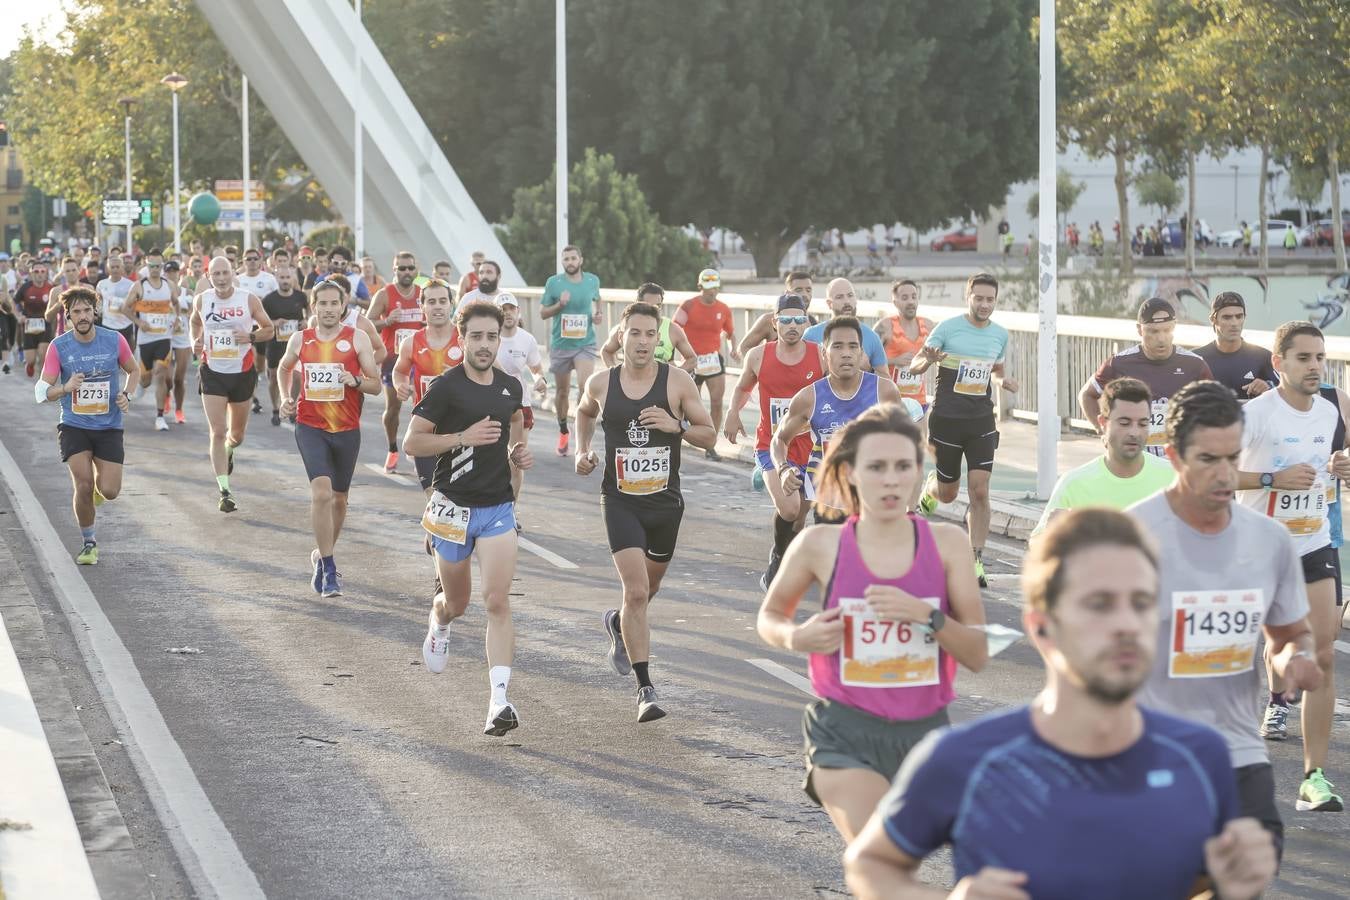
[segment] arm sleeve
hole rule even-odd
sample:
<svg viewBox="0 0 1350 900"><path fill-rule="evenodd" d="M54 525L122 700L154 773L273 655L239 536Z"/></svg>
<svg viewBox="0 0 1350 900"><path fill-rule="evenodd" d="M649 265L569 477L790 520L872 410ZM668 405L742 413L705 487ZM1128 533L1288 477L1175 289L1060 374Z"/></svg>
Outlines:
<svg viewBox="0 0 1350 900"><path fill-rule="evenodd" d="M119 338L118 359L119 365L124 365L133 358L133 353L125 337L119 334Z"/></svg>
<svg viewBox="0 0 1350 900"><path fill-rule="evenodd" d="M729 306L726 310L726 315L723 321L722 330L729 336L734 336L734 323Z"/></svg>
<svg viewBox="0 0 1350 900"><path fill-rule="evenodd" d="M1097 370L1092 379L1094 385L1099 393L1104 392L1104 387L1117 377L1113 363L1114 357L1108 357Z"/></svg>
<svg viewBox="0 0 1350 900"><path fill-rule="evenodd" d="M942 740L948 730L943 729L929 734L907 756L890 790L879 805L878 810L883 817L887 834L899 849L916 859L922 859L949 841L957 805L964 790L963 770L943 763L958 752L951 742Z"/></svg>
<svg viewBox="0 0 1350 900"><path fill-rule="evenodd" d="M541 306L547 307L556 305L558 301L558 296L555 289L553 280L550 278L546 283L540 300Z"/></svg>
<svg viewBox="0 0 1350 900"><path fill-rule="evenodd" d="M45 376L55 376L59 381L60 369L60 357L54 342L48 344L43 364L42 373ZM125 346L125 338L121 338L122 345Z"/></svg>

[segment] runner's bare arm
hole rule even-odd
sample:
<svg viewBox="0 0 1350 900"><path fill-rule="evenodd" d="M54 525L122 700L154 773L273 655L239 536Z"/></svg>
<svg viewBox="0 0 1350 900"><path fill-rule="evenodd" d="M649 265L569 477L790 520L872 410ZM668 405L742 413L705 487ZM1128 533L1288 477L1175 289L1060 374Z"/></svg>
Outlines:
<svg viewBox="0 0 1350 900"><path fill-rule="evenodd" d="M405 433L402 448L405 454L410 457L422 456L434 457L463 446L463 433L436 434L434 422L419 415L412 415Z"/></svg>
<svg viewBox="0 0 1350 900"><path fill-rule="evenodd" d="M833 567L838 545L840 525L814 525L806 528L790 545L757 615L757 631L763 640L772 646L803 652L832 652L838 649L843 637L841 613L838 607L814 614L799 625L794 619L801 600L813 584L824 586Z"/></svg>
<svg viewBox="0 0 1350 900"><path fill-rule="evenodd" d="M412 341L408 340L398 349L398 356L393 369L391 378L397 395L400 400L408 400L413 394L411 382L412 358Z"/></svg>
<svg viewBox="0 0 1350 900"><path fill-rule="evenodd" d="M356 386L362 393L370 395L378 394L383 390L379 375L379 367L375 362L371 342L364 332L357 332L354 336L354 345L361 370L361 378Z"/></svg>
<svg viewBox="0 0 1350 900"><path fill-rule="evenodd" d="M899 403L901 399L900 393L896 384L887 377L878 377L878 403Z"/></svg>
<svg viewBox="0 0 1350 900"><path fill-rule="evenodd" d="M522 471L529 469L533 464L533 458L528 446L528 442L525 438L524 419L523 410L518 409L513 413L510 423L511 444L509 448L509 460L511 465Z"/></svg>
<svg viewBox="0 0 1350 900"><path fill-rule="evenodd" d="M375 362L377 366L382 365L388 354L383 342L371 321L363 315L357 318L359 329L365 333L370 341Z"/></svg>
<svg viewBox="0 0 1350 900"><path fill-rule="evenodd" d="M772 323L773 313L766 312L756 320L740 343L738 349L743 354L768 340L772 333Z"/></svg>
<svg viewBox="0 0 1350 900"><path fill-rule="evenodd" d="M787 412L780 419L770 445L770 456L777 471L788 469L795 472L797 467L788 465L788 449L792 440L810 428L810 413L815 401L814 385L807 385L792 398Z"/></svg>
<svg viewBox="0 0 1350 900"><path fill-rule="evenodd" d="M189 322L190 337L197 355L201 355L203 348L202 344L203 340L204 325L201 315L201 307L203 294L198 294L193 300Z"/></svg>
<svg viewBox="0 0 1350 900"><path fill-rule="evenodd" d="M875 812L845 852L844 865L847 884L859 900L938 900L949 897L997 897L1009 900L1028 900L1030 895L1020 888L1027 881L1024 874L1002 869L984 868L977 875L964 877L950 895L946 889L922 884L917 877L921 860L911 857L897 846L886 831L884 818Z"/></svg>
<svg viewBox="0 0 1350 900"><path fill-rule="evenodd" d="M378 331L388 324L386 317L387 303L387 287L379 289L375 294L367 311L367 316Z"/></svg>
<svg viewBox="0 0 1350 900"><path fill-rule="evenodd" d="M1019 385L1017 380L1008 375L1006 369L1006 364L1003 362L998 362L991 369L991 375L1001 388L1011 393L1017 393Z"/></svg>
<svg viewBox="0 0 1350 900"><path fill-rule="evenodd" d="M763 355L763 347L755 347L748 352L741 373L736 384L730 404L722 425L723 433L732 444L736 443L736 435L745 433L740 414L757 383L757 377Z"/></svg>
<svg viewBox="0 0 1350 900"><path fill-rule="evenodd" d="M138 281L132 285L124 302L123 307L124 314L139 330L145 327L139 313L138 304L141 298L141 282Z"/></svg>
<svg viewBox="0 0 1350 900"><path fill-rule="evenodd" d="M670 340L676 351L680 354L682 362L680 367L692 373L696 365L697 355L688 339L683 327L672 321L669 330Z"/></svg>
<svg viewBox="0 0 1350 900"><path fill-rule="evenodd" d="M597 466L597 460L590 446L593 438L597 420L601 413L607 390L609 379L609 372L603 369L596 372L588 379L577 408L576 421L577 444L574 453L577 474L588 475Z"/></svg>
<svg viewBox="0 0 1350 900"><path fill-rule="evenodd" d="M1276 674L1293 683L1294 687L1306 690L1316 690L1321 684L1321 673L1316 663L1316 651L1315 640L1307 617L1292 623L1280 626L1264 625L1264 631L1270 650L1271 665ZM1315 677L1315 684L1307 683Z"/></svg>
<svg viewBox="0 0 1350 900"><path fill-rule="evenodd" d="M621 345L620 337L622 324L614 326L601 350L601 357L603 362L606 367L612 367L617 364L617 354Z"/></svg>
<svg viewBox="0 0 1350 900"><path fill-rule="evenodd" d="M289 417L295 414L297 398L289 396L293 383L293 373L299 361L299 355L303 339L303 332L296 332L288 339L284 353L279 363L277 381L282 402L281 413Z"/></svg>
<svg viewBox="0 0 1350 900"><path fill-rule="evenodd" d="M982 627L987 622L975 570L975 561L967 533L956 524L934 523L931 527L944 565L947 591L951 612L945 625L935 634L938 644L968 670L979 673L988 663L988 639Z"/></svg>
<svg viewBox="0 0 1350 900"><path fill-rule="evenodd" d="M940 362L946 355L942 349L933 344L925 344L913 357L909 364L909 369L912 374L923 374L935 363Z"/></svg>
<svg viewBox="0 0 1350 900"><path fill-rule="evenodd" d="M249 301L250 311L256 328L252 334L253 343L261 343L271 340L275 333L275 326L263 307L262 301L255 295L249 294Z"/></svg>
<svg viewBox="0 0 1350 900"><path fill-rule="evenodd" d="M671 368L668 373L668 377L678 393L679 405L675 408L680 416L690 424L683 434L683 440L693 446L708 450L716 446L717 431L709 412L702 404L698 389L692 377L682 369Z"/></svg>
<svg viewBox="0 0 1350 900"><path fill-rule="evenodd" d="M1098 433L1102 433L1102 426L1097 422L1101 413L1100 402L1101 392L1097 389L1094 378L1089 378L1080 391L1078 396L1079 406L1085 418L1097 429Z"/></svg>

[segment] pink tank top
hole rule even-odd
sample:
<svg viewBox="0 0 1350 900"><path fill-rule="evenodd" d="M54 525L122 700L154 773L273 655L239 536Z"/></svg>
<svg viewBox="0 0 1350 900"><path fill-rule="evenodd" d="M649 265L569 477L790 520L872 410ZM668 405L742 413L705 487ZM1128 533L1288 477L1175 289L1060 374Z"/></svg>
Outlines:
<svg viewBox="0 0 1350 900"><path fill-rule="evenodd" d="M834 654L812 654L809 659L809 675L816 695L889 720L914 720L932 715L953 702L956 660L940 648L935 639L916 624L874 620L861 602L867 587L873 584L891 585L932 603L946 614L950 614L944 567L929 524L921 518L911 515L916 541L914 558L908 571L898 578L882 579L872 575L862 558L856 537L857 516L850 517L841 528L837 558L827 591L826 609L843 606L844 643Z"/></svg>

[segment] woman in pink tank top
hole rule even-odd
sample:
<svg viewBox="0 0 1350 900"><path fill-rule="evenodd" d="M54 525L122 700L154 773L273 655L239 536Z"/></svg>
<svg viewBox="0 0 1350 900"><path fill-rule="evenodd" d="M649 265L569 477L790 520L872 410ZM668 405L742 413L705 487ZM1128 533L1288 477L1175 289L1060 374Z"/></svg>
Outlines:
<svg viewBox="0 0 1350 900"><path fill-rule="evenodd" d="M932 524L907 512L907 500L923 473L920 430L897 403L872 408L835 434L821 469L822 491L844 500L849 517L842 525L817 525L803 531L791 545L759 612L758 632L770 645L808 653L811 684L819 699L805 710L803 725L807 760L806 793L825 808L846 842L856 836L883 797L906 754L927 733L947 724L957 663L977 672L988 662L985 619L967 533L954 524ZM825 597L824 609L799 624L793 620L800 600L816 584Z"/></svg>

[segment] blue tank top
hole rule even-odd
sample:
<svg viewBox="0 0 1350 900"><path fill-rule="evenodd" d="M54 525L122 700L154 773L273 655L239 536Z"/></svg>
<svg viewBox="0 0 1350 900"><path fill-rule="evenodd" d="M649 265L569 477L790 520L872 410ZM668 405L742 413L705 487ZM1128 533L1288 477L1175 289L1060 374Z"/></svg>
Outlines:
<svg viewBox="0 0 1350 900"><path fill-rule="evenodd" d="M85 378L81 388L73 395L63 395L60 400L62 424L89 430L121 429L123 417L116 404L116 396L121 391L119 353L123 337L119 332L95 325L92 340L87 343L79 341L73 331L60 335L52 344L52 351L56 353L60 362L58 384L66 381L77 372L84 372Z"/></svg>
<svg viewBox="0 0 1350 900"><path fill-rule="evenodd" d="M828 378L813 382L815 402L810 419L810 424L813 438L812 463L819 463L834 433L878 403L879 396L878 375L866 371L858 388L851 397L842 398L833 391Z"/></svg>

